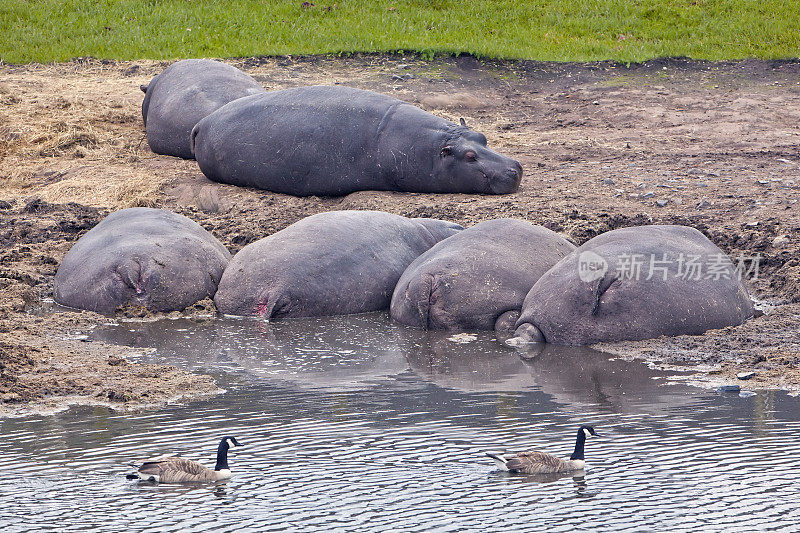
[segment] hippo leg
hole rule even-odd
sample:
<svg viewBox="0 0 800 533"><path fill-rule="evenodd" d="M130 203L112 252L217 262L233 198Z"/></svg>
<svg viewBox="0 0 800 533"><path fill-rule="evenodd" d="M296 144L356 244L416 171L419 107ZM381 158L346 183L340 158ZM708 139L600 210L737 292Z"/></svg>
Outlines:
<svg viewBox="0 0 800 533"><path fill-rule="evenodd" d="M541 331L535 325L528 323L526 323L521 325L516 329L514 337L505 341L506 344L510 346L521 346L526 344L539 343L545 343L546 341Z"/></svg>
<svg viewBox="0 0 800 533"><path fill-rule="evenodd" d="M509 333L514 332L514 327L520 315L520 310L510 310L503 313L496 319L494 327L494 332Z"/></svg>

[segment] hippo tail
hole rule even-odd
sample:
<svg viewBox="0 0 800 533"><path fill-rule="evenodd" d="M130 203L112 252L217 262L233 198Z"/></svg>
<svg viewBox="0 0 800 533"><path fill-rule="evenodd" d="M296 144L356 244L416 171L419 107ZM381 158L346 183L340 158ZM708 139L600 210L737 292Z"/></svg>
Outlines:
<svg viewBox="0 0 800 533"><path fill-rule="evenodd" d="M291 298L283 291L275 287L272 287L265 290L253 301L252 308L247 314L263 318L268 320L293 316L292 311Z"/></svg>
<svg viewBox="0 0 800 533"><path fill-rule="evenodd" d="M440 303L441 291L440 278L434 274L424 274L407 280L404 286L398 286L394 295L390 311L392 318L404 324L425 329L439 329L447 322L447 318L442 311Z"/></svg>
<svg viewBox="0 0 800 533"><path fill-rule="evenodd" d="M149 84L144 85L140 85L140 88L144 94L142 105L142 114L143 120L146 127L147 121L147 117L149 109L149 104L152 96L152 92L154 92L149 89L154 86L155 80L159 77L157 76L151 80Z"/></svg>
<svg viewBox="0 0 800 533"><path fill-rule="evenodd" d="M199 132L199 123L195 125L191 131L189 140L190 150L192 156L195 156L195 147L196 137Z"/></svg>

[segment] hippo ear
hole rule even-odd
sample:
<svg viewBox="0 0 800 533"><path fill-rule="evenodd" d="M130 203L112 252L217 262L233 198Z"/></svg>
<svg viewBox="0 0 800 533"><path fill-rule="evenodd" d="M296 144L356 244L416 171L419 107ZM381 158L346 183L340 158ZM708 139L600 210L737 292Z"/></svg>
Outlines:
<svg viewBox="0 0 800 533"><path fill-rule="evenodd" d="M464 118L462 116L460 119L460 125L463 127L468 127Z"/></svg>
<svg viewBox="0 0 800 533"><path fill-rule="evenodd" d="M140 90L144 93L146 93L149 87L148 85L140 85Z"/></svg>

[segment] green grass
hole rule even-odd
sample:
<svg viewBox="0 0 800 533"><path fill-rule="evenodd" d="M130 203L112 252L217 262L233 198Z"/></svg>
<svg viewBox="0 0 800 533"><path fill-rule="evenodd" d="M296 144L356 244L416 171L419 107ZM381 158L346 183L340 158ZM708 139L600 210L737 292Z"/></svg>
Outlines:
<svg viewBox="0 0 800 533"><path fill-rule="evenodd" d="M0 0L0 60L9 63L62 61L81 56L120 60L145 58L230 57L273 55L331 54L357 52L417 52L423 55L469 53L477 56L562 61L611 60L636 62L656 57L686 56L698 59L785 58L800 56L800 0L540 0L536 1L438 0L313 0L314 6L304 10L300 1L230 0Z"/></svg>

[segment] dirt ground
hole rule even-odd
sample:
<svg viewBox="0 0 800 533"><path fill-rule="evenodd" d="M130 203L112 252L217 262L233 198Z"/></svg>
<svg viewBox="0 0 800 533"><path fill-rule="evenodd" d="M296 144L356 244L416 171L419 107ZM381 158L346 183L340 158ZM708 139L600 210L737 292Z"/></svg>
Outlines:
<svg viewBox="0 0 800 533"><path fill-rule="evenodd" d="M444 218L466 225L497 217L520 217L563 233L579 243L613 228L652 223L677 223L696 227L734 258L760 256L758 277L747 284L765 313L740 327L709 332L705 335L606 345L601 348L624 357L639 357L665 365L691 366L715 381L735 380L735 372L757 371L747 387L800 388L800 94L800 61L703 62L686 60L655 60L641 65L484 62L468 57L423 61L414 58L367 56L343 58L295 58L231 60L270 89L337 83L379 91L413 102L450 120L464 117L472 128L487 134L490 146L521 161L526 172L517 194L496 196L361 192L338 198L299 198L209 182L192 162L153 154L148 148L141 119L139 87L169 64L162 61L104 62L89 59L54 65L0 66L0 395L5 404L70 395L135 405L213 390L211 378L115 361L125 350L68 339L105 319L86 313L43 315L30 312L51 295L55 268L73 243L112 209L134 206L165 206L195 219L234 251L315 212L339 209L379 209L404 215ZM93 377L76 381L65 374L82 369ZM137 376L158 374L157 383ZM40 385L43 374L53 379Z"/></svg>

